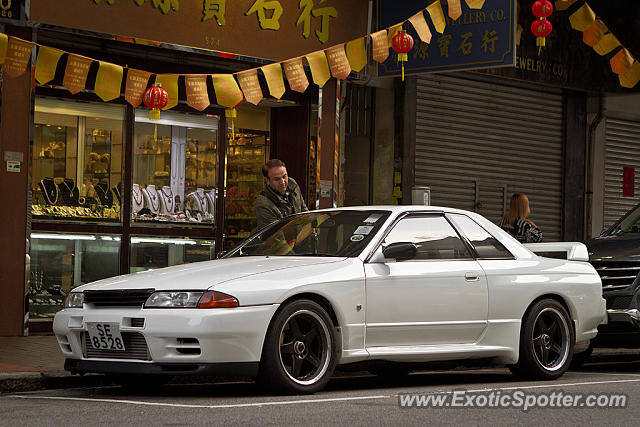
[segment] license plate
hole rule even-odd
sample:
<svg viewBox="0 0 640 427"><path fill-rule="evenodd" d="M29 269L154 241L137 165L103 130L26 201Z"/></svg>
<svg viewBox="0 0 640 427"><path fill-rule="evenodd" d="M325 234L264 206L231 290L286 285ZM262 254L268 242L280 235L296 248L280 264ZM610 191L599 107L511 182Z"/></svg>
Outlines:
<svg viewBox="0 0 640 427"><path fill-rule="evenodd" d="M120 332L118 323L87 323L87 330L89 334L89 340L92 347L96 349L105 350L109 350L124 351L125 349L124 343Z"/></svg>

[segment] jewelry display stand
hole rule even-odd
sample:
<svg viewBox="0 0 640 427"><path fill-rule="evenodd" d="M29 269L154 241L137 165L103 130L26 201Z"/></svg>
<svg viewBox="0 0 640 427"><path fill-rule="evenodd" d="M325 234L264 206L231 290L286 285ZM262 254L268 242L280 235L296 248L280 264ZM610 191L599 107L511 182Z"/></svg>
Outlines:
<svg viewBox="0 0 640 427"><path fill-rule="evenodd" d="M60 192L58 186L52 178L43 178L38 184L41 192L43 196L44 200L47 205L56 205L59 200Z"/></svg>
<svg viewBox="0 0 640 427"><path fill-rule="evenodd" d="M120 183L116 186L112 187L112 191L115 197L115 202L116 200L118 204L121 204L121 193L120 189L122 185L122 183Z"/></svg>
<svg viewBox="0 0 640 427"><path fill-rule="evenodd" d="M209 190L211 191L205 193L207 199L208 205L208 212L213 215L215 215L216 197L216 189Z"/></svg>
<svg viewBox="0 0 640 427"><path fill-rule="evenodd" d="M109 207L113 205L113 195L107 183L99 183L94 186L95 192L101 204L105 206L109 206Z"/></svg>
<svg viewBox="0 0 640 427"><path fill-rule="evenodd" d="M132 212L137 213L144 208L144 198L140 188L139 184L133 184L132 193Z"/></svg>
<svg viewBox="0 0 640 427"><path fill-rule="evenodd" d="M67 206L79 206L79 190L76 186L74 180L65 178L62 183L58 186L62 199Z"/></svg>
<svg viewBox="0 0 640 427"><path fill-rule="evenodd" d="M167 186L163 186L161 190L158 194L160 197L160 214L170 215L174 213L175 209L175 199L171 187Z"/></svg>
<svg viewBox="0 0 640 427"><path fill-rule="evenodd" d="M144 194L146 204L148 208L152 214L158 214L160 206L160 201L158 193L154 184L148 184L146 188L142 190L143 196Z"/></svg>
<svg viewBox="0 0 640 427"><path fill-rule="evenodd" d="M190 193L186 198L191 198L194 202L197 211L202 212L200 213L208 212L208 207L207 198L202 188L197 188L196 191Z"/></svg>

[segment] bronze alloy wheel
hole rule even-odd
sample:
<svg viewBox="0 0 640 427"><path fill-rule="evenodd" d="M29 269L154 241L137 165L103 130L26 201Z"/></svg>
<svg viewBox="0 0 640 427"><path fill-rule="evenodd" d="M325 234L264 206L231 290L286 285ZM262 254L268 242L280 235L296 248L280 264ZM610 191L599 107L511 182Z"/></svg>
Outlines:
<svg viewBox="0 0 640 427"><path fill-rule="evenodd" d="M279 360L284 371L291 380L300 385L312 385L324 376L328 369L333 351L328 326L322 318L312 310L301 309L294 312L286 319L279 333Z"/></svg>
<svg viewBox="0 0 640 427"><path fill-rule="evenodd" d="M537 363L546 370L551 371L555 371L565 366L570 352L570 340L571 338L568 324L565 316L554 307L546 307L540 311L535 319L532 331L532 340L533 350Z"/></svg>

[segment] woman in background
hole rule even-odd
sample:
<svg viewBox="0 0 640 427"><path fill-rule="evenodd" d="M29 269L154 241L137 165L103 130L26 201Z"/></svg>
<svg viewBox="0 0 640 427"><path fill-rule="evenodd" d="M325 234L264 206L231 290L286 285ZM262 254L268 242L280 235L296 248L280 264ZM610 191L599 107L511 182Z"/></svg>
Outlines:
<svg viewBox="0 0 640 427"><path fill-rule="evenodd" d="M500 226L502 228L522 243L537 243L543 241L543 232L534 224L536 223L526 218L530 213L529 201L526 195L522 193L514 193L511 198L509 211L501 221Z"/></svg>

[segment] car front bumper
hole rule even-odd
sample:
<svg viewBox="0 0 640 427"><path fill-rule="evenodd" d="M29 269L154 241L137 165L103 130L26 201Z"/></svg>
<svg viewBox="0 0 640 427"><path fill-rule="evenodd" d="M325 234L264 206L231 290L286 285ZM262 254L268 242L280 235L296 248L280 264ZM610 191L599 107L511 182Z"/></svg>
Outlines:
<svg viewBox="0 0 640 427"><path fill-rule="evenodd" d="M128 373L209 374L251 375L261 357L262 347L269 323L279 305L273 305L210 309L153 309L131 308L97 308L65 309L56 314L53 329L62 352L68 358L64 368L73 372ZM125 343L125 351L92 349L87 336L87 323L117 323Z"/></svg>

